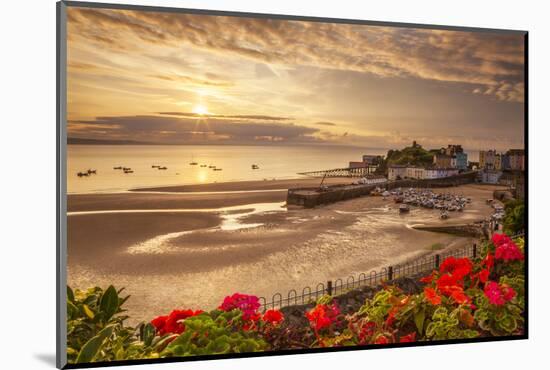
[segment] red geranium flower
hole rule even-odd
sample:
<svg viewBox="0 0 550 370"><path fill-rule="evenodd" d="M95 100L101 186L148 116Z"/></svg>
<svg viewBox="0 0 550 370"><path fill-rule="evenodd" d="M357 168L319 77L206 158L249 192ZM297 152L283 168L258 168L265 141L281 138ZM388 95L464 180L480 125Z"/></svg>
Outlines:
<svg viewBox="0 0 550 370"><path fill-rule="evenodd" d="M437 305L441 304L441 298L434 289L430 287L426 287L424 290L424 293L427 300L433 305Z"/></svg>
<svg viewBox="0 0 550 370"><path fill-rule="evenodd" d="M440 273L448 273L452 275L455 279L460 280L462 279L470 273L472 269L472 263L469 258L462 258L448 257L443 262L440 267Z"/></svg>
<svg viewBox="0 0 550 370"><path fill-rule="evenodd" d="M275 326L276 325L280 324L284 319L284 317L282 313L278 310L269 310L264 313L263 317L263 321L270 324Z"/></svg>
<svg viewBox="0 0 550 370"><path fill-rule="evenodd" d="M152 320L151 323L156 329L159 335L164 335L170 333L179 334L183 333L185 329L185 325L181 321L185 320L186 318L198 315L205 311L199 310L195 311L191 310L173 310L169 315L165 316L160 316Z"/></svg>
<svg viewBox="0 0 550 370"><path fill-rule="evenodd" d="M328 328L336 319L340 312L335 303L331 304L333 305L319 304L305 314L306 318L309 320L310 324L316 332L325 328Z"/></svg>
<svg viewBox="0 0 550 370"><path fill-rule="evenodd" d="M159 335L163 336L162 335L166 334L165 327L168 316L158 316L151 321L151 323L155 328L159 334Z"/></svg>
<svg viewBox="0 0 550 370"><path fill-rule="evenodd" d="M460 284L454 276L447 274L440 276L436 283L437 287L437 288L441 293L447 296L451 296L450 295L453 291L455 286L460 286Z"/></svg>
<svg viewBox="0 0 550 370"><path fill-rule="evenodd" d="M486 267L489 271L494 265L494 256L490 253L488 253L482 261L482 266Z"/></svg>
<svg viewBox="0 0 550 370"><path fill-rule="evenodd" d="M489 275L489 270L487 269L482 269L478 274L479 279L481 283L486 283L488 281Z"/></svg>
<svg viewBox="0 0 550 370"><path fill-rule="evenodd" d="M374 344L387 344L389 343L389 339L385 336L384 335L380 335L375 339Z"/></svg>
<svg viewBox="0 0 550 370"><path fill-rule="evenodd" d="M431 274L420 279L420 282L428 284L432 282L434 278L435 273L435 269Z"/></svg>
<svg viewBox="0 0 550 370"><path fill-rule="evenodd" d="M501 234L495 233L492 237L492 241L495 246L498 246L502 244L506 244L512 242L512 239L505 234Z"/></svg>
<svg viewBox="0 0 550 370"><path fill-rule="evenodd" d="M452 292L450 296L456 303L461 304L467 303L471 300L470 299L464 292L463 288L459 286L455 286L454 288L453 286Z"/></svg>
<svg viewBox="0 0 550 370"><path fill-rule="evenodd" d="M400 338L399 342L402 343L414 342L416 339L416 332L413 332L409 334L401 337Z"/></svg>

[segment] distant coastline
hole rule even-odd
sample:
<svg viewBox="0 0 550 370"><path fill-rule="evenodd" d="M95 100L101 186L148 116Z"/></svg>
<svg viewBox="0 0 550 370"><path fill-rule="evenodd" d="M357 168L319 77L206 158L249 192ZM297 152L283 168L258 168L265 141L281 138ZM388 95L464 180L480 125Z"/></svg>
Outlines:
<svg viewBox="0 0 550 370"><path fill-rule="evenodd" d="M67 140L67 145L158 145L157 143L145 142L136 141L130 140L106 140L100 139L78 138L73 138L69 137Z"/></svg>

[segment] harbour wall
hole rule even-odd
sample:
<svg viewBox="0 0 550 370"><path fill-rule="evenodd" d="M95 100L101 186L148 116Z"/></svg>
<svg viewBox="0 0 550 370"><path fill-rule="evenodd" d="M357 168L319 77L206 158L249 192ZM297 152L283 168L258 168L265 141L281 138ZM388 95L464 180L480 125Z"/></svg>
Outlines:
<svg viewBox="0 0 550 370"><path fill-rule="evenodd" d="M383 188L390 190L397 188L429 188L452 187L475 182L477 175L477 171L471 171L459 175L436 179L407 179L394 181L383 184L361 185L335 185L329 186L321 190L317 187L299 188L289 189L287 193L287 205L293 205L302 206L306 208L311 208L320 205L333 203L344 200L351 199L367 195L377 187Z"/></svg>

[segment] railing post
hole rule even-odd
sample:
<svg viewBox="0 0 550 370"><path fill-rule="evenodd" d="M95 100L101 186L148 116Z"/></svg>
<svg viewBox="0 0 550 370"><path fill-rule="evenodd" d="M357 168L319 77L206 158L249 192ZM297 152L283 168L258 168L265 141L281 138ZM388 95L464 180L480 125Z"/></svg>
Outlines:
<svg viewBox="0 0 550 370"><path fill-rule="evenodd" d="M388 269L388 281L394 280L393 279L393 266L389 266Z"/></svg>
<svg viewBox="0 0 550 370"><path fill-rule="evenodd" d="M333 292L333 288L332 281L330 280L328 281L327 282L327 294L332 296Z"/></svg>
<svg viewBox="0 0 550 370"><path fill-rule="evenodd" d="M435 256L435 268L438 269L440 265L440 256L441 255L437 254Z"/></svg>
<svg viewBox="0 0 550 370"><path fill-rule="evenodd" d="M475 242L473 245L473 249L472 253L474 260L477 256L477 246Z"/></svg>

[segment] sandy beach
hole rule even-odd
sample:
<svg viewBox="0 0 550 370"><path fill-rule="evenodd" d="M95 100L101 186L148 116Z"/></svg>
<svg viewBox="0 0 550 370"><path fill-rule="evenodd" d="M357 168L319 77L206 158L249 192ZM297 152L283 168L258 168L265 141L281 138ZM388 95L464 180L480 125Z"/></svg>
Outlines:
<svg viewBox="0 0 550 370"><path fill-rule="evenodd" d="M435 210L413 208L409 214L401 215L392 200L369 196L311 209L289 209L285 208L286 186L311 186L319 183L320 179L255 181L157 188L109 194L88 194L68 195L68 226L69 284L76 287L114 284L119 287L125 286L127 293L133 295L127 305L133 320L146 320L175 308L213 308L228 294L239 292L268 296L278 292L285 294L290 289L298 289L331 279L341 278L398 263L410 258L431 252L434 245L450 248L472 243L474 239L416 230L412 226L420 224L464 223L483 219L493 212L485 203L496 187L475 184L437 190L471 197L472 201L462 213L455 212L449 220L442 221ZM331 182L351 182L347 180L331 179Z"/></svg>

